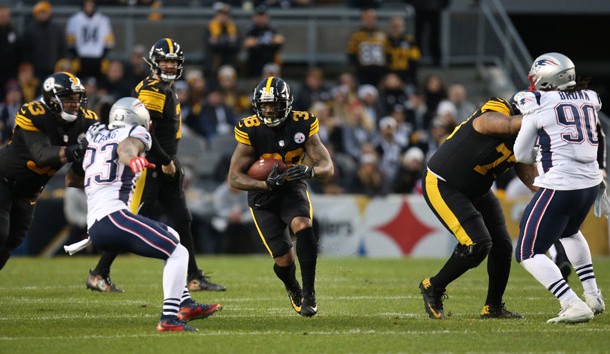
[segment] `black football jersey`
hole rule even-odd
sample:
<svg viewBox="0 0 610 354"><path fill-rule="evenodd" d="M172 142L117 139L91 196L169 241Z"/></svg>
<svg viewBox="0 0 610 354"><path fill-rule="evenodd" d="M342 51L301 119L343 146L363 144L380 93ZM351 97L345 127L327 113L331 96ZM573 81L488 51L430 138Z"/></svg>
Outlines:
<svg viewBox="0 0 610 354"><path fill-rule="evenodd" d="M152 76L148 76L141 82L135 88L136 97L143 102L146 107L149 111L152 124L151 132L165 152L171 157L176 155L178 142L182 135L182 120L180 103L173 87L161 80L157 80ZM149 156L153 162L157 162L154 156Z"/></svg>
<svg viewBox="0 0 610 354"><path fill-rule="evenodd" d="M268 127L255 115L250 116L242 119L236 125L234 130L236 140L241 143L252 146L256 153L257 159L264 158L271 158L283 161L287 167L299 164L303 161L305 154L305 142L313 135L318 133L319 127L318 119L313 114L303 111L292 111L284 123L277 127L273 128Z"/></svg>
<svg viewBox="0 0 610 354"><path fill-rule="evenodd" d="M16 115L15 127L12 140L0 150L0 175L34 189L44 186L48 181L62 166L58 158L57 163L46 166L37 165L27 147L23 136L29 132L42 132L48 137L52 146L66 146L76 144L80 134L84 134L91 125L99 120L95 112L81 108L75 121L68 123L59 123L56 115L50 112L45 104L39 101L33 101L23 105Z"/></svg>
<svg viewBox="0 0 610 354"><path fill-rule="evenodd" d="M469 118L455 129L432 156L428 163L428 168L456 189L469 196L474 197L481 195L490 189L496 178L516 164L513 148L516 136L504 137L499 137L481 134L474 129L473 124L474 119L488 111L493 111L510 115L510 104L502 98L491 98Z"/></svg>

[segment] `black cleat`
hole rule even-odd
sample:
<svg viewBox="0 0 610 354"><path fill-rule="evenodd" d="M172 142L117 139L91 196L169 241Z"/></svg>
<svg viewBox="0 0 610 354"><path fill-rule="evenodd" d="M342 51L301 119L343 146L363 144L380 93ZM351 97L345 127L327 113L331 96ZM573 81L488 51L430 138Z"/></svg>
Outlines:
<svg viewBox="0 0 610 354"><path fill-rule="evenodd" d="M317 305L314 292L309 292L311 293L305 293L303 297L301 308L300 315L306 317L312 317L316 315L317 313Z"/></svg>
<svg viewBox="0 0 610 354"><path fill-rule="evenodd" d="M302 304L302 295L300 286L297 285L296 287L292 288L286 287L286 290L288 294L291 304L293 308L297 313L301 314Z"/></svg>
<svg viewBox="0 0 610 354"><path fill-rule="evenodd" d="M226 291L226 287L222 285L210 282L209 278L203 274L201 270L198 271L189 275L187 281L187 285L188 289L192 292L199 291Z"/></svg>
<svg viewBox="0 0 610 354"><path fill-rule="evenodd" d="M88 278L86 282L87 288L94 291L105 292L114 292L121 293L125 291L117 286L110 280L109 274L105 276L93 273L93 270L90 270Z"/></svg>
<svg viewBox="0 0 610 354"><path fill-rule="evenodd" d="M430 278L426 278L420 282L419 287L421 291L423 298L425 309L431 319L441 319L445 318L444 314L443 305L443 300L447 298L444 288L435 288L430 282Z"/></svg>
<svg viewBox="0 0 610 354"><path fill-rule="evenodd" d="M516 312L512 312L506 309L506 308L503 302L500 306L485 305L482 310L480 316L485 319L491 318L506 319L519 319L524 317Z"/></svg>

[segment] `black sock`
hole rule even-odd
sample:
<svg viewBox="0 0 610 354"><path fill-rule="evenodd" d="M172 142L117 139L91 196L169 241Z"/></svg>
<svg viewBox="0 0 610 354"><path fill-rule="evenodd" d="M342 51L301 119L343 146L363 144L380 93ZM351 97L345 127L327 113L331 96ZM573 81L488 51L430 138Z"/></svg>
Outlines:
<svg viewBox="0 0 610 354"><path fill-rule="evenodd" d="M197 265L195 257L194 244L193 238L191 230L191 221L186 220L176 223L175 224L175 231L179 234L180 238L180 242L187 250L189 254L188 269L188 274L190 275L198 271L199 269Z"/></svg>
<svg viewBox="0 0 610 354"><path fill-rule="evenodd" d="M465 259L454 252L452 254L445 264L441 269L435 276L430 279L431 283L434 287L442 288L446 288L447 285L453 281L458 278L471 268L471 264L464 260Z"/></svg>
<svg viewBox="0 0 610 354"><path fill-rule="evenodd" d="M117 253L107 252L103 252L96 266L93 270L92 273L96 275L100 275L105 277L110 275L110 268L113 262L117 255Z"/></svg>
<svg viewBox="0 0 610 354"><path fill-rule="evenodd" d="M315 293L315 279L318 249L318 243L312 227L308 227L295 233L297 240L296 251L300 266L304 293Z"/></svg>
<svg viewBox="0 0 610 354"><path fill-rule="evenodd" d="M506 288L510 273L512 257L512 243L509 238L504 241L500 241L494 242L489 254L487 268L489 280L487 297L485 304L495 306L500 306L502 303L502 299Z"/></svg>
<svg viewBox="0 0 610 354"><path fill-rule="evenodd" d="M294 262L287 266L282 267L274 263L274 271L278 278L284 283L285 287L290 288L294 288L299 287L298 279L297 281L296 276L296 267Z"/></svg>

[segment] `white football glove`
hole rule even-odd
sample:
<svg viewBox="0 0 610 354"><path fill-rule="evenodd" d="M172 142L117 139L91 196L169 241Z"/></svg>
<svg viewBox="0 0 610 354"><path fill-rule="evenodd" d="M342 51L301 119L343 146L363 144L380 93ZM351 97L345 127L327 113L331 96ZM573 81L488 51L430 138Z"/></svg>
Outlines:
<svg viewBox="0 0 610 354"><path fill-rule="evenodd" d="M594 205L594 213L595 217L600 218L603 214L608 220L610 217L610 201L606 193L607 185L605 179L603 179L599 186L598 193Z"/></svg>

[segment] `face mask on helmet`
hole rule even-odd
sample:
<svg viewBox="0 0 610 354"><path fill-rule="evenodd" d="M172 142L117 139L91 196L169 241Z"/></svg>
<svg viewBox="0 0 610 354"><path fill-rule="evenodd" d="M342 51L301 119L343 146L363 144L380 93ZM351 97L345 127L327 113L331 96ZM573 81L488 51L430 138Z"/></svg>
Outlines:
<svg viewBox="0 0 610 354"><path fill-rule="evenodd" d="M77 77L69 73L63 72L51 75L43 82L43 100L51 112L57 114L66 122L73 122L78 116L80 107L86 108L85 88Z"/></svg>
<svg viewBox="0 0 610 354"><path fill-rule="evenodd" d="M535 59L528 75L528 79L530 84L529 91L543 90L541 91L558 90L566 90L576 85L576 80L575 67L572 61L565 55L558 53L547 53Z"/></svg>
<svg viewBox="0 0 610 354"><path fill-rule="evenodd" d="M180 78L183 71L184 55L180 45L176 42L169 38L165 38L156 42L149 51L148 58L143 58L149 65L153 73L157 74L163 81L168 82L174 81ZM160 63L165 60L164 64Z"/></svg>
<svg viewBox="0 0 610 354"><path fill-rule="evenodd" d="M150 117L148 110L142 102L136 98L128 97L124 97L115 102L115 104L110 108L108 129L112 130L121 127L138 125L143 127L149 131Z"/></svg>
<svg viewBox="0 0 610 354"><path fill-rule="evenodd" d="M253 108L258 117L266 125L270 127L275 127L281 124L288 116L292 109L293 96L287 83L282 79L273 77L269 77L261 81L254 90L252 101Z"/></svg>

